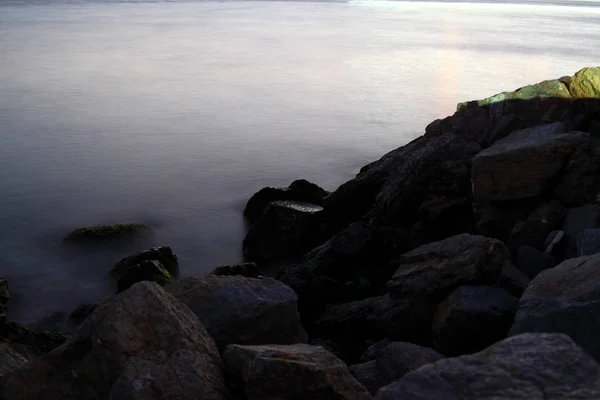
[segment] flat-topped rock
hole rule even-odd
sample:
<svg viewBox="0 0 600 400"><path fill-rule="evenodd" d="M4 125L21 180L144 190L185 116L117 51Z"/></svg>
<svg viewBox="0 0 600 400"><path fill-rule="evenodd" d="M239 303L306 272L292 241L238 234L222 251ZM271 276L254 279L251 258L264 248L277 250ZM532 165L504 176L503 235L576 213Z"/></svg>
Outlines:
<svg viewBox="0 0 600 400"><path fill-rule="evenodd" d="M90 226L75 230L69 234L64 238L65 242L73 243L86 244L102 243L120 241L124 240L128 241L146 239L152 239L156 236L154 231L149 225L130 223L132 224L122 224L95 226Z"/></svg>

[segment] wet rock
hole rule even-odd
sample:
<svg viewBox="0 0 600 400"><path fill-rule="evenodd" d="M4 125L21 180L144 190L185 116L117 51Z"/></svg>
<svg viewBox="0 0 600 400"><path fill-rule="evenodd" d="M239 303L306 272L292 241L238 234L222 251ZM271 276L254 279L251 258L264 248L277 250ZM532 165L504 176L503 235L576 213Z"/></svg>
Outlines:
<svg viewBox="0 0 600 400"><path fill-rule="evenodd" d="M600 361L600 342L596 339L600 333L600 319L596 318L600 310L600 254L566 260L554 268L542 272L532 280L521 298L514 324L510 331L510 335L516 335L526 332L559 332L567 334L580 346Z"/></svg>
<svg viewBox="0 0 600 400"><path fill-rule="evenodd" d="M516 297L511 295L503 289L484 286L461 286L446 298L438 307L433 319L433 337L434 349L448 356L454 356L473 353L484 349L489 346L506 337L508 332L512 325L519 301Z"/></svg>
<svg viewBox="0 0 600 400"><path fill-rule="evenodd" d="M117 282L118 293L128 289L136 283L144 281L154 282L162 286L172 283L175 281L174 279L164 266L158 260L147 260L130 267L125 271L121 275Z"/></svg>
<svg viewBox="0 0 600 400"><path fill-rule="evenodd" d="M473 159L471 174L474 199L478 201L489 200L498 201L520 199L537 196L553 189L557 183L563 178L564 169L570 161L571 156L582 148L591 148L591 138L588 133L578 132L566 133L540 138L534 141L524 141L495 144L476 155Z"/></svg>
<svg viewBox="0 0 600 400"><path fill-rule="evenodd" d="M145 261L157 260L171 275L176 275L178 271L178 261L177 257L173 252L171 248L166 246L159 247L154 247L139 252L131 256L124 258L119 261L112 267L111 272L118 280L131 268Z"/></svg>
<svg viewBox="0 0 600 400"><path fill-rule="evenodd" d="M529 246L522 246L517 250L516 261L516 265L518 269L524 273L531 279L532 279L540 273L557 265L558 263L554 256L549 253L543 252Z"/></svg>
<svg viewBox="0 0 600 400"><path fill-rule="evenodd" d="M69 316L69 321L75 325L78 326L97 308L102 306L106 304L109 300L101 300L94 303L87 304L83 304L78 306L73 310Z"/></svg>
<svg viewBox="0 0 600 400"><path fill-rule="evenodd" d="M518 222L514 227L509 242L509 248L513 251L524 245L532 247L543 252L544 243L549 233L561 226L567 211L557 200L552 202L544 204L538 208L523 222Z"/></svg>
<svg viewBox="0 0 600 400"><path fill-rule="evenodd" d="M595 254L600 252L600 229L587 229L577 234L577 256L581 256Z"/></svg>
<svg viewBox="0 0 600 400"><path fill-rule="evenodd" d="M261 277L261 275L256 264L252 262L233 265L226 265L215 268L211 273L212 275L223 276L235 276L237 275L252 278L257 278Z"/></svg>
<svg viewBox="0 0 600 400"><path fill-rule="evenodd" d="M243 242L242 246L244 255L247 260L259 263L267 263L282 259L286 259L302 253L317 244L322 207L312 204L287 201L278 201L270 203L257 223L250 229Z"/></svg>
<svg viewBox="0 0 600 400"><path fill-rule="evenodd" d="M27 399L71 399L76 400L113 398L142 399L229 399L230 395L225 383L221 359L214 343L193 313L157 285L149 282L141 282L114 298L103 307L97 308L78 330L76 336L52 352L7 374L4 381L4 400Z"/></svg>
<svg viewBox="0 0 600 400"><path fill-rule="evenodd" d="M228 373L237 380L248 400L279 399L300 399L323 400L335 399L346 400L366 400L371 398L368 392L349 372L345 364L332 354L320 347L303 344L294 345L273 345L253 346L231 345L227 347L223 355L227 368Z"/></svg>
<svg viewBox="0 0 600 400"><path fill-rule="evenodd" d="M473 355L442 359L405 375L402 379L382 388L375 399L380 400L471 399L485 400L500 399L527 400L538 399L554 400L573 399L592 399L600 397L600 367L595 360L573 342L566 334L524 334L509 338Z"/></svg>
<svg viewBox="0 0 600 400"><path fill-rule="evenodd" d="M9 372L19 367L24 364L28 361L23 355L14 350L10 344L6 342L0 342L0 379Z"/></svg>
<svg viewBox="0 0 600 400"><path fill-rule="evenodd" d="M5 278L0 278L0 324L4 323L6 318L8 301L10 297L10 294L8 286L8 282Z"/></svg>
<svg viewBox="0 0 600 400"><path fill-rule="evenodd" d="M566 258L577 257L577 235L587 229L591 229L600 228L600 205L596 204L590 204L583 206L569 209L564 222L563 229L567 243Z"/></svg>
<svg viewBox="0 0 600 400"><path fill-rule="evenodd" d="M259 279L247 278L239 276L221 276L208 275L199 277L187 278L166 287L167 291L189 307L197 316L220 348L232 343L243 344L291 344L306 341L306 335L301 325L297 309L297 297L293 290L284 284L271 278Z"/></svg>
<svg viewBox="0 0 600 400"><path fill-rule="evenodd" d="M87 227L75 230L66 236L64 240L71 243L88 244L121 241L132 241L140 239L147 239L156 237L154 231L150 226L142 224L115 224L117 225L94 226Z"/></svg>
<svg viewBox="0 0 600 400"><path fill-rule="evenodd" d="M366 357L369 361L348 367L357 379L374 394L382 387L401 378L408 373L425 365L441 359L445 357L432 349L405 342L386 342L382 345L378 344L370 347L366 352Z"/></svg>
<svg viewBox="0 0 600 400"><path fill-rule="evenodd" d="M495 285L493 286L502 288L515 297L520 298L520 297L528 285L530 280L525 274L518 269L511 263L506 262L503 267L499 278Z"/></svg>
<svg viewBox="0 0 600 400"><path fill-rule="evenodd" d="M296 180L287 188L281 188L265 187L253 195L248 201L244 210L244 215L251 223L256 223L259 219L269 203L276 201L289 201L304 202L318 205L322 205L323 198L330 193L315 184L305 180Z"/></svg>

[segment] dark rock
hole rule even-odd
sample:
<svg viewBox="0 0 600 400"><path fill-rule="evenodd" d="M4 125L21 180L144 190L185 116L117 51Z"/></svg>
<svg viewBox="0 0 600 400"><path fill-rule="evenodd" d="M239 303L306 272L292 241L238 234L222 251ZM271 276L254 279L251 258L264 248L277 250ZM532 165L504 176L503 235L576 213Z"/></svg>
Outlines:
<svg viewBox="0 0 600 400"><path fill-rule="evenodd" d="M549 254L553 255L557 259L563 259L566 251L566 245L567 245L565 232L561 230L556 230L551 232L550 233L544 243L544 251Z"/></svg>
<svg viewBox="0 0 600 400"><path fill-rule="evenodd" d="M568 336L561 334L523 334L500 342L476 354L452 358L447 358L424 366L406 375L402 379L382 388L378 393L376 400L474 399L483 400L501 399L522 400L542 399L552 400L600 398L600 366L584 351L577 346Z"/></svg>
<svg viewBox="0 0 600 400"><path fill-rule="evenodd" d="M9 343L5 342L0 342L0 379L6 374L15 369L26 363L28 360L22 355L14 349L12 347ZM0 384L0 391L1 389L1 382Z"/></svg>
<svg viewBox="0 0 600 400"><path fill-rule="evenodd" d="M223 356L229 374L238 381L248 400L278 399L287 400L305 399L318 400L328 400L332 399L347 400L366 400L371 398L368 392L349 372L345 364L332 354L320 347L303 344L294 345L274 345L252 346L231 345L226 348Z"/></svg>
<svg viewBox="0 0 600 400"><path fill-rule="evenodd" d="M28 327L12 322L0 326L0 342L9 342L19 352L28 358L37 357L50 351L64 343L70 336L66 334L47 329L42 331L35 331Z"/></svg>
<svg viewBox="0 0 600 400"><path fill-rule="evenodd" d="M114 398L141 399L229 399L230 395L225 382L221 359L214 343L193 313L157 285L149 282L141 282L114 298L104 306L95 310L79 329L75 337L52 352L7 374L4 379L4 400L29 399L70 399L77 400Z"/></svg>
<svg viewBox="0 0 600 400"><path fill-rule="evenodd" d="M476 225L476 234L498 239L504 242L508 242L513 229L517 222L525 220L535 208L539 205L540 201L537 197L532 199L512 200L514 201L474 203L473 208L474 217L478 221Z"/></svg>
<svg viewBox="0 0 600 400"><path fill-rule="evenodd" d="M293 290L282 283L270 278L260 279L247 278L239 276L221 276L208 275L199 277L187 278L166 287L167 291L189 307L197 316L220 348L232 343L243 344L291 344L306 341L306 334L302 328L297 310L297 297Z"/></svg>
<svg viewBox="0 0 600 400"><path fill-rule="evenodd" d="M154 282L162 286L172 283L175 281L171 275L163 265L158 260L147 260L130 267L126 271L125 270L117 281L118 293L128 289L136 283L144 281Z"/></svg>
<svg viewBox="0 0 600 400"><path fill-rule="evenodd" d="M243 242L243 252L246 259L260 263L267 263L282 259L286 259L302 253L317 244L322 207L306 203L283 201L276 201L269 204L259 221L248 232Z"/></svg>
<svg viewBox="0 0 600 400"><path fill-rule="evenodd" d="M586 229L578 234L577 239L577 256L581 256L595 254L600 252L600 229Z"/></svg>
<svg viewBox="0 0 600 400"><path fill-rule="evenodd" d="M4 323L6 318L8 301L10 297L10 292L8 288L8 282L5 278L0 278L0 324Z"/></svg>
<svg viewBox="0 0 600 400"><path fill-rule="evenodd" d="M141 224L115 224L117 225L95 226L87 227L75 230L65 237L66 242L86 244L119 241L129 241L141 239L154 238L155 236L154 230L149 226Z"/></svg>
<svg viewBox="0 0 600 400"><path fill-rule="evenodd" d="M510 331L511 336L526 332L559 332L567 334L579 345L598 360L600 360L600 342L596 339L600 333L600 320L597 316L600 311L600 254L566 260L554 268L542 272L533 279L521 298L514 324Z"/></svg>
<svg viewBox="0 0 600 400"><path fill-rule="evenodd" d="M94 303L87 304L83 304L76 307L74 311L73 310L69 316L69 320L78 327L95 309L104 305L109 301L107 300L101 300Z"/></svg>
<svg viewBox="0 0 600 400"><path fill-rule="evenodd" d="M244 210L244 215L251 223L256 223L259 219L269 203L276 201L289 201L304 202L318 205L322 205L323 198L330 193L315 184L304 180L296 180L287 188L280 188L266 187L260 190L250 198Z"/></svg>
<svg viewBox="0 0 600 400"><path fill-rule="evenodd" d="M518 269L524 273L531 279L532 279L540 273L545 270L552 268L558 264L557 260L549 253L543 252L529 246L522 246L517 250L516 261L516 265Z"/></svg>
<svg viewBox="0 0 600 400"><path fill-rule="evenodd" d="M371 360L361 364L357 364L349 367L354 376L373 394L380 388L403 377L404 375L425 365L442 359L444 356L429 348L405 342L385 342L370 346L363 358L370 358Z"/></svg>
<svg viewBox="0 0 600 400"><path fill-rule="evenodd" d="M592 142L590 134L581 132L572 132L567 134L561 134L540 138L534 141L526 141L495 144L476 155L473 159L471 173L471 178L473 185L473 198L478 201L489 200L498 201L520 199L537 196L550 191L566 177L565 167L570 163L572 155L584 148L591 148Z"/></svg>
<svg viewBox="0 0 600 400"><path fill-rule="evenodd" d="M509 248L514 251L525 245L530 246L538 250L544 251L544 243L550 232L562 226L563 221L567 211L557 200L544 204L537 209L523 222L518 222L514 227L509 242Z"/></svg>
<svg viewBox="0 0 600 400"><path fill-rule="evenodd" d="M235 276L237 275L252 278L257 278L261 277L261 275L256 264L252 262L233 265L226 265L215 268L211 273L212 275L223 276Z"/></svg>
<svg viewBox="0 0 600 400"><path fill-rule="evenodd" d="M598 193L600 193L600 149L598 148L597 139L591 137L584 142L571 154L563 168L564 172L561 176L561 178L554 189L554 196L564 204L574 206L579 206L594 202Z"/></svg>
<svg viewBox="0 0 600 400"><path fill-rule="evenodd" d="M484 349L489 346L506 337L509 330L514 320L514 316L518 306L519 300L503 289L484 286L461 286L446 298L439 306L433 318L433 337L434 349L448 356L454 356L473 353Z"/></svg>
<svg viewBox="0 0 600 400"><path fill-rule="evenodd" d="M177 257L173 252L171 248L166 246L155 247L141 251L131 256L124 258L119 261L112 267L111 272L114 275L116 279L120 279L129 269L145 261L149 261L154 260L159 261L162 265L170 274L175 275L178 273L178 261Z"/></svg>
<svg viewBox="0 0 600 400"><path fill-rule="evenodd" d="M30 327L36 332L42 332L46 330L61 332L70 332L66 314L62 312L53 312L43 317L33 325Z"/></svg>
<svg viewBox="0 0 600 400"><path fill-rule="evenodd" d="M590 229L600 228L600 205L596 204L589 204L584 206L570 209L567 213L563 227L567 242L566 258L577 257L577 237L583 230Z"/></svg>
<svg viewBox="0 0 600 400"><path fill-rule="evenodd" d="M499 278L495 285L493 286L502 288L515 297L520 298L520 297L528 285L530 280L525 274L518 269L511 263L506 262L503 267Z"/></svg>

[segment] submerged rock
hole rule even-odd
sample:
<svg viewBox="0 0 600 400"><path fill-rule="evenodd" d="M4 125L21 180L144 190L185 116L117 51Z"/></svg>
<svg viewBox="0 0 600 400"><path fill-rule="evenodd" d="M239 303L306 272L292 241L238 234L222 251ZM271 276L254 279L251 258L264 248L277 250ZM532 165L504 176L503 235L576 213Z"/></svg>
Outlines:
<svg viewBox="0 0 600 400"><path fill-rule="evenodd" d="M154 238L155 234L152 228L143 224L114 224L116 225L93 226L77 229L66 236L64 240L71 243L90 244L116 241Z"/></svg>
<svg viewBox="0 0 600 400"><path fill-rule="evenodd" d="M252 278L257 278L261 277L261 275L256 264L252 262L233 265L226 265L215 268L211 273L212 275L223 276L235 276L237 275Z"/></svg>
<svg viewBox="0 0 600 400"><path fill-rule="evenodd" d="M293 290L282 283L270 278L260 279L247 278L239 276L221 276L208 275L199 277L187 278L166 287L167 291L189 307L197 316L220 348L232 343L245 344L287 344L306 342L306 334L302 328L297 310L297 297Z"/></svg>
<svg viewBox="0 0 600 400"><path fill-rule="evenodd" d="M263 400L270 399L293 400L299 399L326 400L336 399L341 400L367 400L372 398L368 392L349 372L345 364L332 354L321 347L303 344L293 345L273 345L253 346L231 345L226 348L223 356L228 372L237 382L248 400Z"/></svg>
<svg viewBox="0 0 600 400"><path fill-rule="evenodd" d="M482 400L507 399L516 400L536 400L593 399L600 398L600 367L596 361L574 343L566 334L523 334L502 341L476 354L452 358L446 358L424 366L406 375L401 379L381 389L375 399L380 400L473 399Z"/></svg>
<svg viewBox="0 0 600 400"><path fill-rule="evenodd" d="M79 329L75 337L52 352L7 374L4 379L4 400L69 399L77 400L117 398L138 399L199 399L222 400L230 399L220 356L214 343L194 314L156 284L143 282L120 294L104 306L95 310Z"/></svg>

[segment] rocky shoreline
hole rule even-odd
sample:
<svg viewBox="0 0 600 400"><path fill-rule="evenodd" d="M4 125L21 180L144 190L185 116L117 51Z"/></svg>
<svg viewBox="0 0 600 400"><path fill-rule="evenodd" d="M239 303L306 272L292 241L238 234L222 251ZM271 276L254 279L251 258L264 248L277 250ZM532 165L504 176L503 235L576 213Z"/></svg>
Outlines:
<svg viewBox="0 0 600 400"><path fill-rule="evenodd" d="M540 83L478 101L459 104L455 115L430 123L424 135L363 167L357 176L331 193L305 180L294 181L288 188L263 188L249 200L244 215L252 225L242 245L247 264L220 267L207 275L177 280L177 258L169 246L148 249L117 262L110 272L119 286L116 297L77 307L66 321L45 320L32 329L4 321L10 302L9 283L0 279L0 399L245 399L249 400L410 399L600 399L600 159L600 69L587 67L572 76ZM66 237L71 246L105 240L132 240L153 235L150 226L128 224L80 229Z"/></svg>

